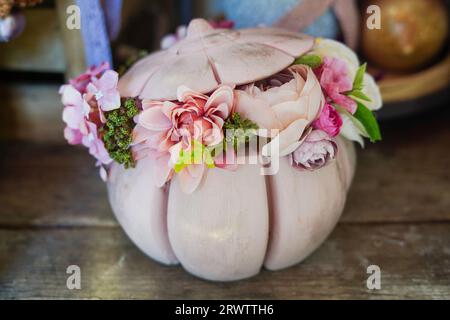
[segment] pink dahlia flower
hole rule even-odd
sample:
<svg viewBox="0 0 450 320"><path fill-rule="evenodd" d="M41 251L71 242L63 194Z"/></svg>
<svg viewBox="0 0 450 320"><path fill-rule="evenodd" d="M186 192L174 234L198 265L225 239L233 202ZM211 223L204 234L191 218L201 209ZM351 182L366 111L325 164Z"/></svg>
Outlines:
<svg viewBox="0 0 450 320"><path fill-rule="evenodd" d="M171 171L177 161L181 151L191 152L192 140L196 140L204 146L212 146L220 144L223 140L223 133L222 129L226 119L231 115L234 107L234 93L232 87L224 85L218 88L209 96L194 91L184 86L179 86L177 94L178 102L163 101L143 101L143 111L138 117L136 126L133 133L133 141L135 154L137 159L150 155L158 159L159 168L157 170L166 174L158 175L160 179L156 182L158 186L162 186L172 175ZM206 166L202 163L187 166L178 174L183 189L187 192L193 192L201 181Z"/></svg>

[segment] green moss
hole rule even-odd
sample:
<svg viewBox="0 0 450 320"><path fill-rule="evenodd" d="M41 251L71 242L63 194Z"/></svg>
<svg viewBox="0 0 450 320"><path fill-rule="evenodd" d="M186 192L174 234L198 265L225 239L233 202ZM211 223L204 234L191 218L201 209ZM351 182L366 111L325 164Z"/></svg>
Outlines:
<svg viewBox="0 0 450 320"><path fill-rule="evenodd" d="M102 130L103 135L102 139L109 154L112 159L117 162L124 165L125 168L134 167L135 163L132 154L130 146L132 139L132 132L135 125L133 119L139 112L135 99L129 98L123 100L120 108L112 111L105 114L106 119L106 123Z"/></svg>
<svg viewBox="0 0 450 320"><path fill-rule="evenodd" d="M235 112L227 119L225 123L223 128L225 132L225 149L230 143L236 151L241 143L247 143L252 136L256 135L256 131L258 127L255 123L248 119L243 119L240 114Z"/></svg>

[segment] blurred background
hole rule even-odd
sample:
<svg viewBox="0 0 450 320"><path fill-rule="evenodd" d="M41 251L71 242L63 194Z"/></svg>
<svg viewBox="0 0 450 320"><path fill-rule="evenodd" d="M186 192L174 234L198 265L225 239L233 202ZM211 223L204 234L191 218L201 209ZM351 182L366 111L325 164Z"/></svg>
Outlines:
<svg viewBox="0 0 450 320"><path fill-rule="evenodd" d="M59 284L65 281L64 266L74 261L87 266L90 290L76 293L76 297L165 297L236 298L360 297L372 295L360 285L362 279L356 266L373 261L383 261L390 270L385 279L392 284L378 293L379 297L449 298L450 224L450 108L449 1L441 0L122 0L0 0L0 297L73 297L73 293L60 289ZM240 28L272 25L321 37L333 38L345 42L357 51L361 60L367 62L381 89L386 106L377 113L385 140L359 153L358 170L342 221L324 248L302 265L277 274L264 273L255 279L235 286L205 284L176 269L167 269L143 257L125 237L112 216L104 187L91 160L84 150L66 146L63 136L62 107L57 89L65 80L83 72L90 65L107 60L118 70L141 56L184 36L182 27L195 17L205 17L215 26ZM67 29L68 18L77 11L67 9L76 4L81 10L81 29ZM368 29L368 23L380 13L381 29ZM115 268L110 268L125 251L130 255ZM322 287L311 280L319 278L327 281ZM29 278L30 274L37 274L39 279ZM141 282L142 276L152 280ZM316 292L323 289L328 295Z"/></svg>
<svg viewBox="0 0 450 320"><path fill-rule="evenodd" d="M0 0L0 79L7 83L14 81L19 85L8 92L2 91L2 95L15 95L14 100L22 106L21 117L31 117L26 121L36 122L37 113L49 113L41 116L49 117L56 123L52 116L59 116L58 112L48 111L43 108L29 107L16 99L23 99L26 94L14 93L29 81L41 84L56 82L61 83L67 78L79 74L90 65L109 60L116 69L133 61L140 55L160 49L162 38L168 34L176 34L178 26L187 24L193 17L205 17L215 24L226 22L221 26L238 28L272 25L310 34L314 36L333 38L343 41L359 52L362 61L368 61L371 72L379 82L386 106L379 114L380 119L393 118L431 109L448 101L449 71L450 65L448 33L449 28L448 1L440 0L374 0L370 1L344 0L167 0L92 0ZM69 30L65 26L70 15L66 8L75 3L84 12L80 30ZM369 8L373 5L378 5L382 28L370 30L367 25L378 13ZM11 125L10 130L15 129L18 125ZM59 136L56 131L50 135ZM53 98L53 90L48 93ZM41 99L46 97L43 91ZM12 113L3 109L3 113Z"/></svg>

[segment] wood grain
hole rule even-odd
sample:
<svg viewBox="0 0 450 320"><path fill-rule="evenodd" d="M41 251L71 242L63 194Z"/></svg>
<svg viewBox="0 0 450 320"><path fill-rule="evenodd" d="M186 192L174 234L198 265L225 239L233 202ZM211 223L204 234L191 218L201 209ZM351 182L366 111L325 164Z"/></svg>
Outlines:
<svg viewBox="0 0 450 320"><path fill-rule="evenodd" d="M165 267L145 257L124 235L119 228L103 228L19 231L15 230L0 230L0 298L69 298L113 299L117 298L134 299L233 299L237 298L256 299L323 299L328 298L379 299L419 298L430 299L450 299L450 224L441 225L431 224L409 225L389 225L339 226L324 245L302 264L277 272L262 271L258 276L244 281L229 283L216 283L200 280L188 274L179 267ZM366 288L367 266L376 263L381 269L381 291L371 291ZM66 287L66 267L74 264L81 268L81 290L70 291Z"/></svg>
<svg viewBox="0 0 450 320"><path fill-rule="evenodd" d="M2 121L2 125L0 129L0 139L5 140L25 140L31 142L65 144L62 132L64 127L62 119L62 113L63 107L60 101L60 97L58 93L59 85L55 84L37 83L16 83L0 82L0 99L2 106L0 109L0 118Z"/></svg>
<svg viewBox="0 0 450 320"><path fill-rule="evenodd" d="M0 158L0 227L42 227L107 226L116 225L108 204L106 188L95 166L95 162L84 150L74 147L65 147L40 144L12 142L8 143L0 143L2 151Z"/></svg>

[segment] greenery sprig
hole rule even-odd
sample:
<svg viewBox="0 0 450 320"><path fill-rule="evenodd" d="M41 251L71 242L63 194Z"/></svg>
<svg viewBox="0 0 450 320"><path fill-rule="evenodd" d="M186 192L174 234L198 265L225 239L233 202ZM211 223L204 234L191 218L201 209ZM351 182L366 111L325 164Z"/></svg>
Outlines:
<svg viewBox="0 0 450 320"><path fill-rule="evenodd" d="M106 119L106 123L103 129L104 134L102 138L106 148L111 158L117 162L124 165L125 168L135 167L135 162L133 158L130 146L132 139L132 132L135 125L133 118L140 112L135 99L132 98L122 99L122 104L120 108L106 113L105 115Z"/></svg>
<svg viewBox="0 0 450 320"><path fill-rule="evenodd" d="M248 119L243 119L239 113L235 112L225 121L223 128L225 133L225 147L226 149L228 144L232 145L236 152L240 144L244 143L248 143L250 138L255 135L258 128L257 124Z"/></svg>

